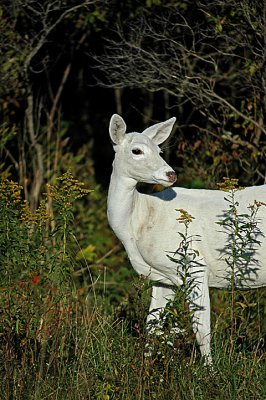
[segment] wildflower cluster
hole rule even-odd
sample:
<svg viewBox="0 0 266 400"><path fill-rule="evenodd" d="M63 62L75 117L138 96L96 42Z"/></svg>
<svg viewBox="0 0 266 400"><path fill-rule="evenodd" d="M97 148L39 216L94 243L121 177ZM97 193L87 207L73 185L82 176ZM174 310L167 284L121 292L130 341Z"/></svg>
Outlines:
<svg viewBox="0 0 266 400"><path fill-rule="evenodd" d="M254 205L258 208L262 206L266 206L266 203L264 202L255 200L254 203Z"/></svg>
<svg viewBox="0 0 266 400"><path fill-rule="evenodd" d="M49 195L53 198L53 200L65 210L69 210L72 209L73 204L75 200L83 197L94 190L84 189L84 183L79 181L75 179L70 171L68 171L61 176L61 177L57 178L57 184L53 185L48 184L47 187Z"/></svg>
<svg viewBox="0 0 266 400"><path fill-rule="evenodd" d="M221 190L227 192L234 190L241 190L244 188L240 186L239 185L239 180L234 178L223 177L223 182L217 183L217 185L220 191Z"/></svg>
<svg viewBox="0 0 266 400"><path fill-rule="evenodd" d="M21 201L21 192L22 188L18 183L11 181L6 178L5 178L1 180L0 187L0 201L4 203L6 207L8 207L15 204L19 204Z"/></svg>
<svg viewBox="0 0 266 400"><path fill-rule="evenodd" d="M21 215L21 221L25 223L28 227L38 226L40 228L44 226L46 226L46 224L50 222L51 218L48 211L45 200L41 200L40 204L36 211L34 212L30 209L28 201L25 200L22 206Z"/></svg>
<svg viewBox="0 0 266 400"><path fill-rule="evenodd" d="M177 220L180 223L188 224L192 222L195 218L185 210L183 209L176 209L176 211L179 211L181 215Z"/></svg>
<svg viewBox="0 0 266 400"><path fill-rule="evenodd" d="M1 275L0 290L1 311L0 316L0 335L3 349L8 348L8 356L13 361L25 358L20 355L24 352L26 358L29 353L34 363L40 360L40 372L44 369L51 343L56 343L56 351L60 350L58 344L64 334L66 325L66 316L72 318L70 309L72 301L76 301L72 295L74 291L73 272L76 265L75 255L78 249L72 241L73 231L72 202L91 191L84 189L83 184L74 179L70 172L57 179L59 184L54 187L50 185L50 192L54 195L53 199L47 192L36 211L31 210L28 202L22 199L20 186L2 176L0 180L0 271ZM49 200L53 204L49 210Z"/></svg>
<svg viewBox="0 0 266 400"><path fill-rule="evenodd" d="M49 220L49 216L47 212L46 205L46 201L42 200L37 210L34 213L30 208L28 200L23 200L21 195L22 187L17 183L7 179L8 178L3 178L0 182L0 199L1 207L3 214L8 212L12 212L13 216L16 214L20 221L24 223L29 227L31 227L36 224L40 226L44 224Z"/></svg>

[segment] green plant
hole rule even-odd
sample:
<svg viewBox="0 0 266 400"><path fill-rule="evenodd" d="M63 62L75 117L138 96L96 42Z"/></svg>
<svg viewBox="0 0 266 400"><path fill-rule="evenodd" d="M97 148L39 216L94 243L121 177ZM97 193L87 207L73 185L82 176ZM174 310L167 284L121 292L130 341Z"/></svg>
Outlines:
<svg viewBox="0 0 266 400"><path fill-rule="evenodd" d="M57 184L49 187L49 196L51 196L56 214L54 218L47 212L46 201L42 201L35 213L30 210L28 203L21 199L21 188L18 184L3 178L0 183L0 254L1 278L0 296L1 304L0 325L1 349L7 376L5 383L7 398L12 398L14 382L23 387L26 371L25 366L30 356L32 369L37 361L39 362L37 374L41 379L49 352L53 351L55 357L61 357L61 351L53 346L64 337L64 319L66 314L71 312L75 298L72 293L76 290L73 284L72 274L74 266L74 256L71 242L74 235L72 231L73 221L72 207L74 201L90 192L68 172L58 179Z"/></svg>
<svg viewBox="0 0 266 400"><path fill-rule="evenodd" d="M189 226L195 218L186 211L182 209L178 209L181 215L177 220L180 224L181 222L184 226L184 232L179 232L181 239L179 246L175 253L173 257L168 256L171 260L177 264L177 275L181 282L180 288L184 294L184 300L191 303L192 299L192 295L197 285L196 281L195 274L198 274L203 266L199 259L199 255L198 251L193 248L193 243L200 240L200 235L189 235Z"/></svg>
<svg viewBox="0 0 266 400"><path fill-rule="evenodd" d="M265 382L265 351L262 341L255 341L254 336L265 336L266 326L262 324L265 305L265 290L258 291L257 305L258 319L254 312L248 292L240 301L248 306L240 308L242 325L252 317L251 328L246 331L248 344L238 352L234 346L230 360L227 351L230 346L230 339L226 330L228 317L226 312L231 303L225 292L212 292L214 313L217 317L213 338L213 354L218 368L211 373L195 357L193 335L186 326L191 326L191 315L184 298L168 305L163 333L168 335L178 318L178 325L186 331L176 337L176 346L170 346L159 337L153 339L157 352L155 357L147 362L143 356L146 339L144 324L148 306L149 287L145 281L137 278L127 283L114 302L113 294L120 283L113 284L115 272L106 274L106 291L102 291L102 283L97 286L102 276L90 286L80 286L74 274L80 267L75 255L79 250L79 230L75 230L76 212L83 213L79 195L87 194L69 172L57 181L53 188L48 188L48 195L35 213L31 211L28 204L21 199L19 185L4 178L0 182L0 262L1 273L0 296L1 303L0 322L0 354L2 361L0 368L0 398L4 400L42 400L52 398L60 400L102 399L115 400L155 399L194 400L209 398L223 400L264 400L266 395ZM189 221L187 235L181 238L179 250L181 254L190 254L194 246L189 231ZM114 266L118 259L116 254L112 253L107 257L113 257L106 266ZM190 277L185 275L185 259L184 264L183 280L189 281ZM96 194L94 208L101 198ZM181 313L178 308L179 303L185 307ZM108 289L110 281L113 286L112 291ZM93 232L94 220L89 232ZM49 201L53 204L47 211Z"/></svg>
<svg viewBox="0 0 266 400"><path fill-rule="evenodd" d="M263 235L259 227L259 221L258 212L261 206L265 206L264 202L256 201L248 206L249 213L239 213L238 208L239 204L236 198L236 192L243 189L238 184L238 179L224 178L223 182L218 184L220 189L228 193L224 198L228 205L228 209L225 211L223 219L217 222L223 229L223 231L227 236L225 247L224 246L222 257L225 261L227 265L227 273L226 277L231 296L231 303L230 307L231 313L231 331L230 335L231 349L231 354L237 331L237 315L242 314L238 311L246 307L244 303L240 301L240 295L239 290L244 286L251 284L257 269L256 251L260 245L260 239Z"/></svg>
<svg viewBox="0 0 266 400"><path fill-rule="evenodd" d="M155 343L160 355L167 352L167 347L173 346L176 340L178 340L178 345L174 352L180 352L184 355L192 353L190 363L194 356L193 348L195 343L195 338L191 328L194 313L200 308L193 300L197 287L197 276L202 271L203 265L200 260L198 251L194 247L194 243L200 240L200 235L189 235L189 226L195 218L186 211L182 209L178 209L181 215L177 220L185 228L178 232L181 238L178 248L172 255L168 254L168 258L176 264L176 272L180 285L176 288L176 292L174 300L169 302L161 314L161 318L152 329L157 337L152 345L149 342L149 347L153 348ZM188 347L190 347L190 351L186 352Z"/></svg>

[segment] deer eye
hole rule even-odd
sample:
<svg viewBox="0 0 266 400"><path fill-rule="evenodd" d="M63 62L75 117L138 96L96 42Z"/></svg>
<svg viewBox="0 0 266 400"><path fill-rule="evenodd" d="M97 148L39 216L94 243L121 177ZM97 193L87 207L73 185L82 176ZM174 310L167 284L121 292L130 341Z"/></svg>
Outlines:
<svg viewBox="0 0 266 400"><path fill-rule="evenodd" d="M133 149L132 152L134 155L139 155L143 154L143 151L141 149L135 148L137 149Z"/></svg>

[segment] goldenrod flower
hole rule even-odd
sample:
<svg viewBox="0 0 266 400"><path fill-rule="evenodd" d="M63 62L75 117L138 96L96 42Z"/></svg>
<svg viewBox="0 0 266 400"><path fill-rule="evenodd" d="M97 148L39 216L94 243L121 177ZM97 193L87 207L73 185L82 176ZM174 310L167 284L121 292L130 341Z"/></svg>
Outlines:
<svg viewBox="0 0 266 400"><path fill-rule="evenodd" d="M177 217L177 221L179 221L179 223L188 223L192 222L193 218L194 220L195 218L185 210L183 209L176 209L176 211L179 211L181 215L178 219Z"/></svg>

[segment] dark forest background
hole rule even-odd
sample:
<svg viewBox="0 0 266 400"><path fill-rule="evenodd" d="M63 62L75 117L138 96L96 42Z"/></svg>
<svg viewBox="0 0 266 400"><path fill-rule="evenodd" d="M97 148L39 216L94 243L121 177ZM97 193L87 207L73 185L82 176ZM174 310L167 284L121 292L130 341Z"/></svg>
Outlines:
<svg viewBox="0 0 266 400"><path fill-rule="evenodd" d="M206 3L199 1L59 1L15 1L1 2L1 54L1 88L0 97L2 128L1 133L1 171L5 171L22 184L25 196L35 208L38 203L42 186L68 166L62 160L68 153L77 156L82 152L83 164L91 162L87 177L107 187L111 168L112 152L108 136L109 117L115 112L122 114L130 130L142 130L146 125L174 116L178 117L175 131L167 147L166 156L179 173L179 185L212 187L224 176L235 176L244 185L259 184L265 182L265 135L264 121L266 108L265 91L265 9L259 2L213 1Z"/></svg>
<svg viewBox="0 0 266 400"><path fill-rule="evenodd" d="M266 184L266 3L259 0L212 0L208 1L174 0L2 0L0 6L0 285L1 308L0 313L0 397L4 399L210 399L265 399L265 290L241 292L212 291L212 312L214 368L211 372L201 364L187 309L176 304L166 312L171 325L171 316L185 327L182 338L178 337L173 348L157 338L153 344L158 351L156 357L147 363L143 357L146 340L144 325L147 312L150 284L137 277L129 265L126 254L108 226L106 215L106 195L114 156L107 129L113 112L122 115L130 131L141 131L148 126L174 116L177 120L170 139L163 146L165 159L178 172L177 186L214 189L226 177L239 179L241 186ZM140 189L149 191L162 189L157 186Z"/></svg>

